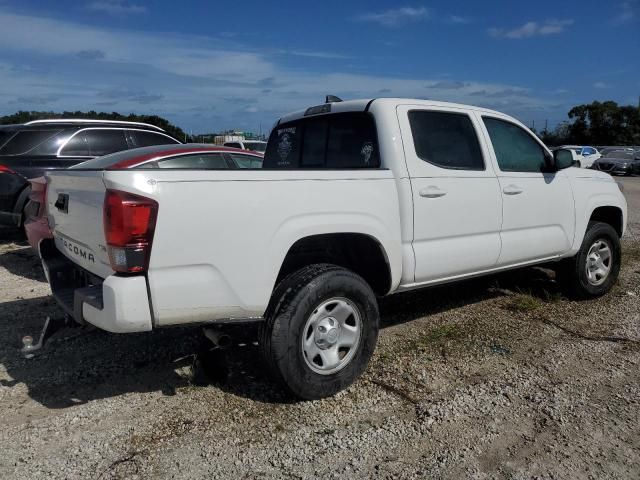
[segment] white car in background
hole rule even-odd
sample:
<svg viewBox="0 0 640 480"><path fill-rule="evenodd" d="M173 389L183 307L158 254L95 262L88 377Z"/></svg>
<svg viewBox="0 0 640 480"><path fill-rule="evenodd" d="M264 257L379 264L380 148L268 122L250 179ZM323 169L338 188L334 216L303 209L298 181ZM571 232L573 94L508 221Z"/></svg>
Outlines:
<svg viewBox="0 0 640 480"><path fill-rule="evenodd" d="M580 168L591 168L594 161L602 157L601 153L595 148L590 146L565 145L556 148L561 149L571 150L574 161L578 161Z"/></svg>
<svg viewBox="0 0 640 480"><path fill-rule="evenodd" d="M226 147L238 148L244 150L256 152L264 154L266 148L267 142L263 141L253 140L244 140L240 141L228 142L224 143L225 148Z"/></svg>

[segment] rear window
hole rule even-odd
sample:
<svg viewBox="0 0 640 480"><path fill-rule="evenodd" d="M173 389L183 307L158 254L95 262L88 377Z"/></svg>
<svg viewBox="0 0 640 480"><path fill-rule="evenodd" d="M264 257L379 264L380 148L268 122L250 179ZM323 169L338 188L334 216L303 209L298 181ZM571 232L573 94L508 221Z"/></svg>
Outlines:
<svg viewBox="0 0 640 480"><path fill-rule="evenodd" d="M157 145L175 144L180 143L166 135L161 134L152 132L136 130L129 131L133 146L135 148Z"/></svg>
<svg viewBox="0 0 640 480"><path fill-rule="evenodd" d="M379 168L380 162L375 124L372 116L364 112L354 112L328 115L320 117L306 118L276 126L270 136L265 155L263 166L268 169L293 169L316 168L339 169Z"/></svg>
<svg viewBox="0 0 640 480"><path fill-rule="evenodd" d="M48 139L57 134L60 130L30 130L20 131L0 149L0 154L5 155L19 155L27 153L35 148Z"/></svg>
<svg viewBox="0 0 640 480"><path fill-rule="evenodd" d="M200 170L215 169L227 169L229 167L224 157L221 153L207 153L202 154L178 156L157 161L158 167L162 169L196 169ZM145 168L145 165L143 165L137 168Z"/></svg>
<svg viewBox="0 0 640 480"><path fill-rule="evenodd" d="M132 154L131 150L122 151L89 160L70 167L70 169L87 170L99 170L106 169L114 165L123 161L126 161L136 156L146 153L162 152L166 150L166 147L162 146L155 146L153 147L147 147L141 154L138 149L135 154Z"/></svg>

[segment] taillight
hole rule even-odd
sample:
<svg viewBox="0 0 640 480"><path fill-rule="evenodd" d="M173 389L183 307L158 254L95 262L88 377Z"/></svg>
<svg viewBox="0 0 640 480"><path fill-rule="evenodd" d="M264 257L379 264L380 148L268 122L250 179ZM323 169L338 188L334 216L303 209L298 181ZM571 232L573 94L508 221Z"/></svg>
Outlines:
<svg viewBox="0 0 640 480"><path fill-rule="evenodd" d="M111 266L116 272L131 273L137 273L147 271L158 209L157 202L148 198L116 190L106 190L103 211L104 229Z"/></svg>
<svg viewBox="0 0 640 480"><path fill-rule="evenodd" d="M8 167L4 166L5 165L0 165L0 173L16 173Z"/></svg>

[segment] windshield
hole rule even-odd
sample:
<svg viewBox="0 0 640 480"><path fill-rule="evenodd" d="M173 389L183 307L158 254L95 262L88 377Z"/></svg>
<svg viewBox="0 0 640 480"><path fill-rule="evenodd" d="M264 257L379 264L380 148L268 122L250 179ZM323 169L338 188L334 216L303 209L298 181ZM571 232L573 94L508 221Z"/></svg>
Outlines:
<svg viewBox="0 0 640 480"><path fill-rule="evenodd" d="M259 141L261 142L244 142L244 146L246 150L261 152L265 152L267 143L263 142Z"/></svg>

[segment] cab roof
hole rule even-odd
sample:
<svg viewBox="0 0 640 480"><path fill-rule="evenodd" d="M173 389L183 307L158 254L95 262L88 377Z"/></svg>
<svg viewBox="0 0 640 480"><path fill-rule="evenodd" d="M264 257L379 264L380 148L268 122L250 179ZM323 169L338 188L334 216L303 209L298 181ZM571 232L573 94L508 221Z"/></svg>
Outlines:
<svg viewBox="0 0 640 480"><path fill-rule="evenodd" d="M373 104L383 104L393 108L399 105L419 105L432 107L455 108L471 110L494 115L505 116L505 114L500 112L476 106L424 99L400 98L371 98L363 99L349 100L322 104L302 110L292 112L281 117L277 124L284 123L306 117L326 114L331 113L354 112L361 112L368 111ZM310 110L315 109L321 110L323 106L329 111L320 111L317 113L309 113Z"/></svg>

